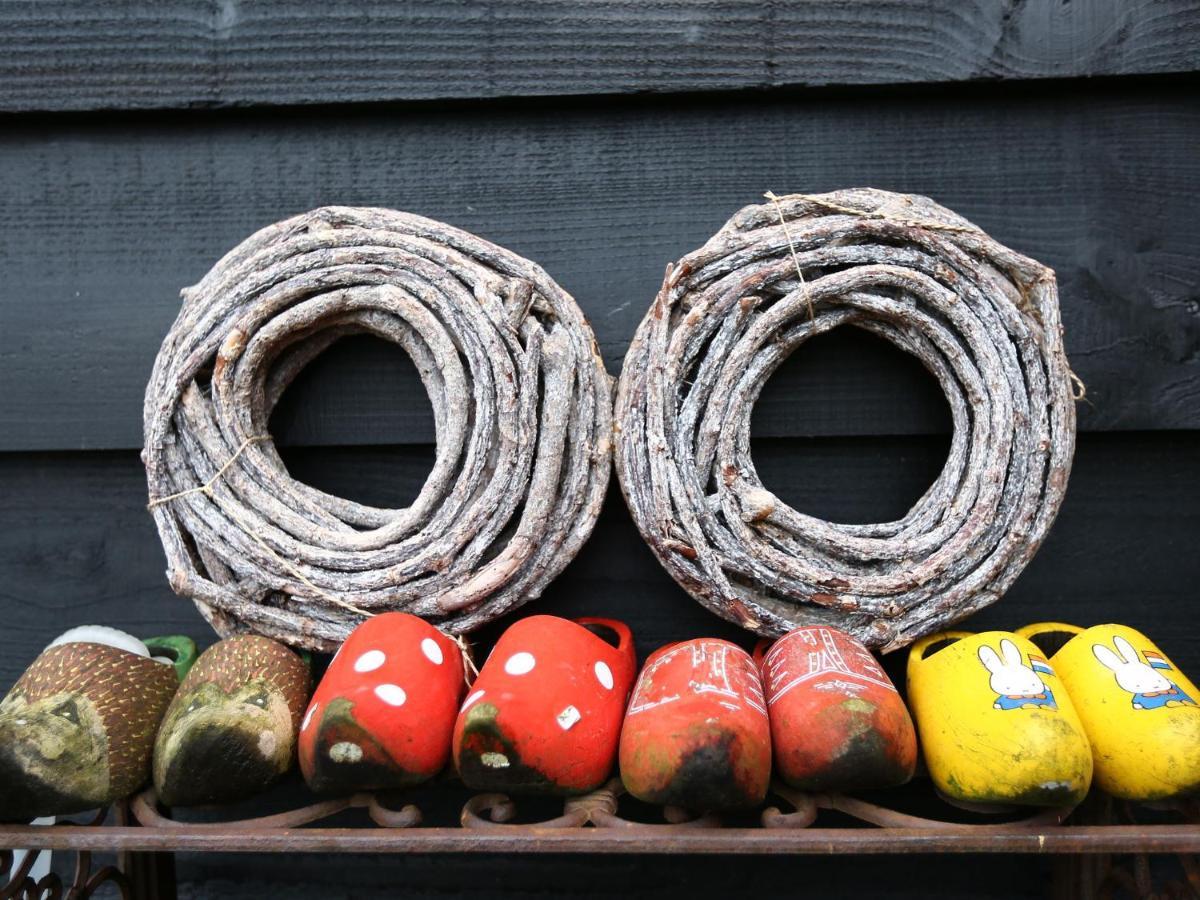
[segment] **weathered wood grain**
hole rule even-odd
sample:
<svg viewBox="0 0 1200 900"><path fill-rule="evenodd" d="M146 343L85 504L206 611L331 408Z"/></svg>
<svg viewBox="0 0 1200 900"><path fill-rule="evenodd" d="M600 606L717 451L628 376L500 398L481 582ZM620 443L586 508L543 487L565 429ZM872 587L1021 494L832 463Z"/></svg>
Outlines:
<svg viewBox="0 0 1200 900"><path fill-rule="evenodd" d="M427 214L480 234L543 264L588 314L612 373L661 280L664 264L699 244L733 212L765 191L816 190L867 184L929 195L965 215L1004 243L1057 269L1071 365L1089 386L1089 402L1079 407L1082 430L1200 428L1200 228L1193 202L1200 177L1200 104L1194 81L1179 84L1097 85L870 97L673 99L578 108L573 104L368 113L194 114L150 120L13 122L0 133L0 189L11 226L0 233L0 450L140 447L140 401L155 353L178 308L178 289L197 280L219 256L261 225L327 202L383 205ZM914 419L887 411L896 395L879 395L888 366L865 354L861 365L816 366L804 383L814 397L837 397L824 415L778 420L778 433L823 434L937 429L934 407ZM354 388L387 416L367 422L351 403L330 416L340 443L424 439L413 423L428 420L428 404L418 387L393 398L391 378L373 384L369 358L354 372Z"/></svg>
<svg viewBox="0 0 1200 900"><path fill-rule="evenodd" d="M626 894L617 885L637 885L637 894L667 900L724 900L731 896L763 896L779 890L779 884L795 884L823 900L860 900L865 897L895 900L927 900L931 869L936 869L938 900L1043 900L1052 876L1052 859L1026 856L1018 860L991 855L930 857L918 854L896 855L865 864L861 858L773 856L738 861L716 856L682 855L669 859L631 855L618 859L595 855L543 856L522 864L513 856L446 856L411 854L372 854L356 856L205 854L180 857L179 876L188 886L179 893L190 900L254 900L284 892L292 900L327 900L331 896L385 895L403 883L406 899L437 900L450 896L464 900L492 900L497 897L537 900L564 893L585 900L609 900ZM336 870L338 887L328 886Z"/></svg>
<svg viewBox="0 0 1200 900"><path fill-rule="evenodd" d="M465 98L773 88L800 85L851 85L1161 73L1196 70L1200 8L1188 0L1089 0L1082 2L989 0L889 2L719 0L715 2L612 0L540 0L533 2L419 0L402 4L216 0L122 0L104 3L16 1L0 7L5 52L0 57L0 110L102 110Z"/></svg>
<svg viewBox="0 0 1200 900"><path fill-rule="evenodd" d="M1119 620L1144 630L1184 669L1200 673L1200 639L1191 597L1200 578L1200 559L1191 546L1200 524L1200 482L1194 476L1194 462L1200 454L1200 433L1082 435L1064 508L1041 551L1004 599L966 622L968 628L1012 628L1047 617L1085 624ZM143 471L135 453L0 454L0 618L0 687L7 687L46 643L71 624L102 622L143 634L188 633L207 643L213 635L190 602L172 595L164 575L164 561L145 502ZM876 521L902 511L936 475L946 451L946 438L756 440L753 454L765 484L799 509L842 521ZM632 626L641 656L668 641L709 634L745 642L749 637L704 610L673 584L643 543L614 490L589 543L529 612L620 617ZM325 490L360 495L371 502L398 502L419 488L428 470L430 448L291 449L283 457L295 476ZM484 649L497 634L502 622L479 633ZM887 657L888 665L902 662L903 653Z"/></svg>

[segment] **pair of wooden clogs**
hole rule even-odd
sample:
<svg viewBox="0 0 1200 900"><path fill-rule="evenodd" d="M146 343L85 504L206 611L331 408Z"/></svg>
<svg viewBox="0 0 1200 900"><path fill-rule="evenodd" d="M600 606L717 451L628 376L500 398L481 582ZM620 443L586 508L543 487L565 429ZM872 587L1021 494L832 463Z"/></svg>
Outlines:
<svg viewBox="0 0 1200 900"><path fill-rule="evenodd" d="M1016 631L973 634L955 631L930 636L912 645L908 665L908 692L930 774L938 790L949 799L963 804L1072 806L1083 800L1093 779L1113 796L1135 800L1161 800L1200 791L1200 693L1155 645L1134 629L1118 625L1099 625L1086 630L1070 625L1042 622Z"/></svg>
<svg viewBox="0 0 1200 900"><path fill-rule="evenodd" d="M182 637L140 640L113 628L86 626L65 632L38 657L0 703L0 820L24 821L39 816L66 815L109 805L141 787L152 776L159 796L167 805L193 805L242 799L260 791L289 769L295 756L295 738L310 688L309 664L274 640L252 635L238 635L218 642L197 657L195 643Z"/></svg>
<svg viewBox="0 0 1200 900"><path fill-rule="evenodd" d="M313 698L300 730L300 765L310 786L321 793L400 787L423 781L440 772L451 755L463 782L476 789L572 794L594 790L610 775L623 710L636 669L630 629L620 623L599 619L568 620L547 615L522 618L503 633L467 695L463 650L452 640L419 618L391 612L368 620L352 634L334 659Z"/></svg>
<svg viewBox="0 0 1200 900"><path fill-rule="evenodd" d="M814 626L795 629L771 645L760 644L753 657L732 643L714 639L692 640L664 647L647 659L632 696L621 737L620 766L623 783L630 793L645 801L706 811L757 806L767 795L772 768L789 784L807 791L836 791L893 786L909 781L914 771L917 750L914 725L897 691L868 650L849 635L831 627Z"/></svg>

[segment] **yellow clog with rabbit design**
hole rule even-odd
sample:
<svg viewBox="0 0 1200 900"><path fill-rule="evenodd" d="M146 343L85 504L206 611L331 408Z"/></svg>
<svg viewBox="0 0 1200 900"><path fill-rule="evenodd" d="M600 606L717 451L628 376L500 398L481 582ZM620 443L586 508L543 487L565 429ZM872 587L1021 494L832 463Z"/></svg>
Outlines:
<svg viewBox="0 0 1200 900"><path fill-rule="evenodd" d="M1112 795L1129 800L1158 800L1200 792L1200 692L1154 644L1133 628L1112 624L1084 628L1060 623L1038 623L1017 632L1048 650L1067 639L1050 657L1080 715L1093 750L1097 784Z"/></svg>
<svg viewBox="0 0 1200 900"><path fill-rule="evenodd" d="M1038 648L1026 639L1007 632L972 633L952 631L928 636L911 647L907 670L908 699L917 725L927 767L938 791L954 802L994 806L1022 805L1068 807L1081 801L1091 786L1092 756L1082 724L1064 688Z"/></svg>

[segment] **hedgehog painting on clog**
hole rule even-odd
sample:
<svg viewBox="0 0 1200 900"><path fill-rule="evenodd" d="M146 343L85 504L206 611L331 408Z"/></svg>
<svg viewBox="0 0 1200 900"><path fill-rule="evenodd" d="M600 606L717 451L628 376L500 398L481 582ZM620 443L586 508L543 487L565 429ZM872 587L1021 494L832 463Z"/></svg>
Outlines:
<svg viewBox="0 0 1200 900"><path fill-rule="evenodd" d="M0 704L0 820L25 821L40 816L64 815L103 807L132 793L149 778L152 746L158 725L180 682L171 660L152 659L147 644L117 629L94 626L71 629L50 644L22 676Z"/></svg>
<svg viewBox="0 0 1200 900"><path fill-rule="evenodd" d="M310 676L307 664L291 650L272 639L248 634L229 637L210 647L199 657L164 716L154 747L153 775L157 796L166 806L186 806L237 801L260 792L289 770L295 755L295 739L310 689Z"/></svg>

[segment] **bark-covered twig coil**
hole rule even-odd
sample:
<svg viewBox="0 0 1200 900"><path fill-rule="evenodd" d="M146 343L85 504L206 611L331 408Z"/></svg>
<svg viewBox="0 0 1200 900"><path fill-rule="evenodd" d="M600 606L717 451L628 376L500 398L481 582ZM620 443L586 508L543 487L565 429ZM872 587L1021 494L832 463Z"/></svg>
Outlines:
<svg viewBox="0 0 1200 900"><path fill-rule="evenodd" d="M608 481L611 443L610 386L590 328L574 300L537 265L471 234L425 218L387 210L330 207L263 228L229 253L196 286L184 290L182 308L160 351L145 395L145 460L152 513L167 554L169 582L177 593L191 598L220 634L249 630L312 649L329 651L367 614L399 609L420 615L453 633L465 632L533 598L569 562L593 528ZM285 388L312 359L344 335L366 332L397 343L411 355L433 405L437 444L436 461L417 499L405 509L376 508L329 495L290 478L268 434L268 417Z"/></svg>
<svg viewBox="0 0 1200 900"><path fill-rule="evenodd" d="M672 265L626 356L616 398L616 461L623 491L640 531L668 572L704 606L754 632L775 636L801 624L826 623L843 628L873 647L895 649L995 601L1007 590L1042 542L1061 504L1072 460L1075 431L1073 379L1064 352L1053 271L995 242L971 223L923 197L860 188L816 196L795 195L742 209L705 245ZM902 519L882 524L835 524L805 515L782 502L759 481L750 453L751 410L766 380L803 341L841 325L853 325L880 336L919 358L941 384L951 409L953 434L948 460L938 479Z"/></svg>

